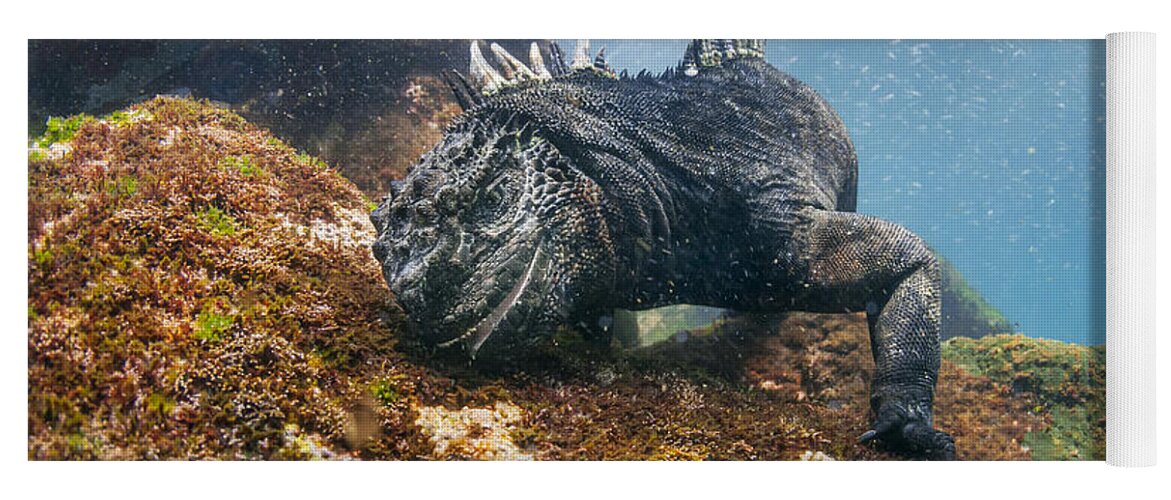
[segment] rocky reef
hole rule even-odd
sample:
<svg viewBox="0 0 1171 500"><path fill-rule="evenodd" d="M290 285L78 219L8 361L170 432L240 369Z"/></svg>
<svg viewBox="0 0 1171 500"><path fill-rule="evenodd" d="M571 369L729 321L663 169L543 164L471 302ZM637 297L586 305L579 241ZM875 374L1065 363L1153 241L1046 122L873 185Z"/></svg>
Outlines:
<svg viewBox="0 0 1171 500"><path fill-rule="evenodd" d="M867 382L873 369L864 318L856 315L723 316L710 325L639 348L599 347L567 327L514 360L470 366L465 358L424 348L403 332L403 321L370 253L369 200L352 182L315 157L301 153L229 110L201 100L157 98L105 116L49 120L45 133L31 140L28 158L28 458L33 459L780 459L901 459L881 448L856 443L867 427ZM937 426L955 435L960 459L1101 459L1104 429L1104 351L1009 334L947 340L937 398Z"/></svg>

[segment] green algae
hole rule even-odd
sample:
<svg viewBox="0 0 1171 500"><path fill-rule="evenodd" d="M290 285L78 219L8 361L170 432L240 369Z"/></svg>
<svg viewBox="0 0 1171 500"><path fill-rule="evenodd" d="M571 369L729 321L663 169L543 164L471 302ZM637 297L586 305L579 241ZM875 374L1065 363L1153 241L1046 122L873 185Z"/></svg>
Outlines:
<svg viewBox="0 0 1171 500"><path fill-rule="evenodd" d="M94 117L84 114L81 114L65 118L55 117L51 117L47 120L45 132L33 142L45 149L53 144L60 143L65 143L71 141L84 124L94 121Z"/></svg>
<svg viewBox="0 0 1171 500"><path fill-rule="evenodd" d="M134 114L125 111L117 110L103 117L102 120L107 122L115 126L125 126L131 124L135 119Z"/></svg>
<svg viewBox="0 0 1171 500"><path fill-rule="evenodd" d="M117 110L101 117L100 121L105 122L115 127L125 127L151 118L149 113L140 108L131 110Z"/></svg>
<svg viewBox="0 0 1171 500"><path fill-rule="evenodd" d="M238 222L235 218L225 212L220 208L212 206L207 208L198 214L200 226L214 235L219 236L230 236L236 234Z"/></svg>
<svg viewBox="0 0 1171 500"><path fill-rule="evenodd" d="M327 165L320 159L312 155L302 152L296 153L295 159L298 163L318 167L327 167Z"/></svg>
<svg viewBox="0 0 1171 500"><path fill-rule="evenodd" d="M1100 386L1104 381L1104 350L1047 339L1036 339L1017 334L1013 335L995 335L982 339L954 338L944 342L942 348L944 357L975 374L988 376L994 379L1011 382L1017 389L1036 393L1053 402L1080 402L1094 396L1084 393L1080 388Z"/></svg>
<svg viewBox="0 0 1171 500"><path fill-rule="evenodd" d="M222 168L233 170L245 176L251 176L263 173L263 169L254 163L251 155L246 154L239 156L228 156L220 160L219 165Z"/></svg>
<svg viewBox="0 0 1171 500"><path fill-rule="evenodd" d="M52 251L48 248L37 248L33 250L34 263L39 266L47 266L51 261L53 257Z"/></svg>
<svg viewBox="0 0 1171 500"><path fill-rule="evenodd" d="M216 342L222 339L224 335L236 322L236 317L232 315L218 313L205 310L196 317L194 335L200 340Z"/></svg>
<svg viewBox="0 0 1171 500"><path fill-rule="evenodd" d="M406 377L400 374L391 377L381 378L371 385L370 389L374 397L381 403L386 406L394 406L400 404L405 401L406 397L397 385Z"/></svg>
<svg viewBox="0 0 1171 500"><path fill-rule="evenodd" d="M132 197L138 192L138 178L134 175L130 174L126 174L118 177L114 182L108 183L107 192L116 197Z"/></svg>
<svg viewBox="0 0 1171 500"><path fill-rule="evenodd" d="M1074 407L1054 406L1050 413L1051 425L1044 429L1028 433L1022 443L1032 451L1034 460L1104 460L1104 449L1093 424L1093 418L1086 407Z"/></svg>
<svg viewBox="0 0 1171 500"><path fill-rule="evenodd" d="M163 418L170 416L175 407L175 402L170 398L164 394L160 393L152 393L147 400L147 409Z"/></svg>

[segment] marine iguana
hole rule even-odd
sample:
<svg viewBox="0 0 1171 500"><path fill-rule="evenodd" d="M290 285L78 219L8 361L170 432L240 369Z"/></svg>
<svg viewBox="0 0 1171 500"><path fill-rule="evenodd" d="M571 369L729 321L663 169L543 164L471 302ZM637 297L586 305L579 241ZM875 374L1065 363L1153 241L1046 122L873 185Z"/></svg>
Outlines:
<svg viewBox="0 0 1171 500"><path fill-rule="evenodd" d="M954 458L953 438L932 427L932 402L939 367L940 280L938 263L924 241L901 226L855 212L858 161L843 122L813 89L764 62L761 40L694 40L679 65L660 74L614 75L601 52L591 59L587 42L580 42L568 66L555 43L548 47L550 64L535 43L527 65L495 44L490 47L500 68L487 63L477 42L471 44L470 80L456 71L446 75L464 112L448 127L441 142L419 160L370 216L379 234L372 248L392 291L422 338L439 346L463 346L472 357L516 349L563 322L577 323L604 335L613 308L637 310L686 303L751 312L807 311L840 313L866 310L876 368L871 393L873 425L859 440L878 439L898 449L935 458Z"/></svg>

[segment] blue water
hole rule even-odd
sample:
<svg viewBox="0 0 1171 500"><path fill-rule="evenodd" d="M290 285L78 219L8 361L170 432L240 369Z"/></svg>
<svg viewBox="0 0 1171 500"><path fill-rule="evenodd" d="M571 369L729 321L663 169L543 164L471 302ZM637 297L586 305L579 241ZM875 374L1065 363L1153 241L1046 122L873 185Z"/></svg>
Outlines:
<svg viewBox="0 0 1171 500"><path fill-rule="evenodd" d="M1089 344L1105 343L1105 48L1103 40L993 40L971 41L800 40L767 42L767 61L817 89L843 117L860 158L859 211L899 223L918 233L965 275L966 279L1026 335ZM678 62L687 41L591 40L594 50L606 46L607 61L617 70L657 72ZM575 43L568 40L559 42L568 53Z"/></svg>

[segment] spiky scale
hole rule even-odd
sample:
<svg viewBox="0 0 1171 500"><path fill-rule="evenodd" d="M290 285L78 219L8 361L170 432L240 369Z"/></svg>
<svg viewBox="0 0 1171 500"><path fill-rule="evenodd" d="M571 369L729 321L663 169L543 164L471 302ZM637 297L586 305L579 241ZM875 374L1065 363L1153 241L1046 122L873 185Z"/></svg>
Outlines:
<svg viewBox="0 0 1171 500"><path fill-rule="evenodd" d="M553 76L545 66L539 47L535 41L530 46L529 56L533 71L538 79L544 80L551 79Z"/></svg>
<svg viewBox="0 0 1171 500"><path fill-rule="evenodd" d="M502 68L506 68L508 72L505 77L513 84L519 80L536 79L536 74L521 61L509 53L502 47L495 43L491 43L490 48Z"/></svg>
<svg viewBox="0 0 1171 500"><path fill-rule="evenodd" d="M570 69L586 68L590 67L592 63L589 54L589 39L581 39L578 40L574 50L574 55L570 65Z"/></svg>
<svg viewBox="0 0 1171 500"><path fill-rule="evenodd" d="M551 65L551 74L555 77L562 76L568 73L563 53L558 43L554 42L550 43Z"/></svg>
<svg viewBox="0 0 1171 500"><path fill-rule="evenodd" d="M469 74L473 81L480 85L482 93L489 93L503 86L507 81L499 72L488 63L481 53L478 42L473 41L470 46L470 59Z"/></svg>

